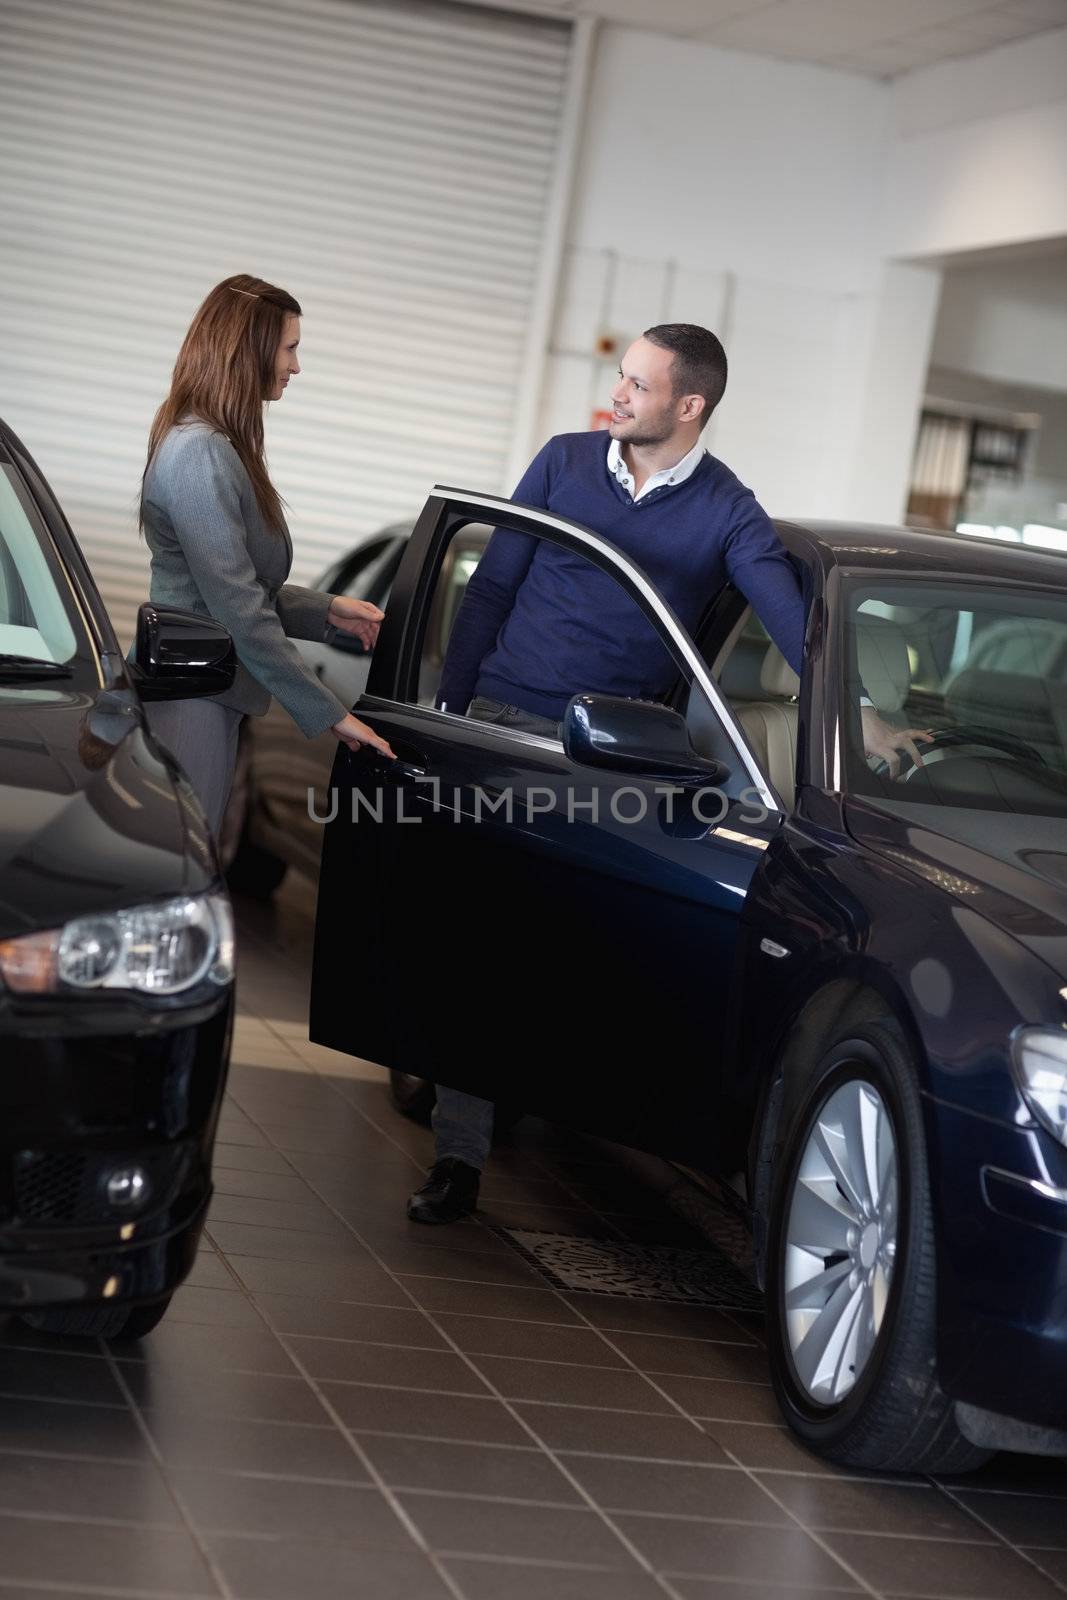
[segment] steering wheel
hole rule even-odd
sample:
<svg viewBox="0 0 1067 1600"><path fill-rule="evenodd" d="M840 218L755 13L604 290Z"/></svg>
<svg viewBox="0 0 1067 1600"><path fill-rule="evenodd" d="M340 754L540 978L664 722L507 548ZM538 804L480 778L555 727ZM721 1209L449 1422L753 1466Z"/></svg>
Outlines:
<svg viewBox="0 0 1067 1600"><path fill-rule="evenodd" d="M996 750L1020 760L1047 767L1047 761L1040 751L1022 739L999 730L988 730L977 725L963 724L938 731L931 740L923 741L918 747L923 756L934 751L960 745L977 745ZM908 781L921 769L910 762L911 758L905 750L900 750L901 761L912 765L904 780ZM879 777L888 773L888 763L882 759L871 770Z"/></svg>

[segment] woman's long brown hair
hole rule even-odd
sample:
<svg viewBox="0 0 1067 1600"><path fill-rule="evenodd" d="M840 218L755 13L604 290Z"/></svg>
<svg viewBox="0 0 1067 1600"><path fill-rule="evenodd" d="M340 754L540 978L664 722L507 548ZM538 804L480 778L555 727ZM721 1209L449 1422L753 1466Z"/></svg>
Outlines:
<svg viewBox="0 0 1067 1600"><path fill-rule="evenodd" d="M212 289L196 312L177 357L169 394L155 415L150 433L146 465L142 480L141 528L143 528L143 481L160 442L175 424L190 414L212 425L231 442L248 474L262 515L269 526L280 534L284 527L282 502L269 477L264 456L263 405L273 388L277 355L287 315L302 315L299 303L285 291L251 275L239 274L222 281Z"/></svg>

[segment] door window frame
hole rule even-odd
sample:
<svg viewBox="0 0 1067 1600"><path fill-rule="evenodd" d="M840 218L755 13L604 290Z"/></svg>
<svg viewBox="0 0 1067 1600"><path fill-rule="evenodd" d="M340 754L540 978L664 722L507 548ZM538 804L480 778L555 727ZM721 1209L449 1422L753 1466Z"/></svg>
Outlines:
<svg viewBox="0 0 1067 1600"><path fill-rule="evenodd" d="M418 682L422 649L444 557L455 535L469 522L488 523L544 539L583 556L621 583L660 634L681 673L700 688L754 790L768 811L784 815L788 809L757 761L700 652L672 610L639 567L614 545L591 531L543 509L521 506L505 498L435 486L416 524L393 585L388 608L374 654L364 702L368 710L373 702L471 730L470 718L418 704ZM479 723L499 737L561 749L561 741Z"/></svg>

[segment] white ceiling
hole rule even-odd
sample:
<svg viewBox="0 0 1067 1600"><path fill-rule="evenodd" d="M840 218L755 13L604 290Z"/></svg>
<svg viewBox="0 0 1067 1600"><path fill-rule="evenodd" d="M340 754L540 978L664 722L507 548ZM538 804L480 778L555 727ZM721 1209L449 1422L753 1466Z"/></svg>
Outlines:
<svg viewBox="0 0 1067 1600"><path fill-rule="evenodd" d="M790 60L812 62L883 79L951 58L965 56L1067 24L1067 0L893 0L475 0L493 6L562 17L591 14L613 22L664 32L722 47Z"/></svg>

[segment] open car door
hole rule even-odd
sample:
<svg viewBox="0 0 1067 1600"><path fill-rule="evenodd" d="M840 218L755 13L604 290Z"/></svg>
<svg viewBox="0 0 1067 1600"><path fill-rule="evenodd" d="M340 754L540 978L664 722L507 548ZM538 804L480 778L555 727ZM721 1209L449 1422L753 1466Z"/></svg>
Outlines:
<svg viewBox="0 0 1067 1600"><path fill-rule="evenodd" d="M320 882L311 1012L312 1039L397 1070L432 1079L648 1149L708 1161L728 1091L735 959L748 885L784 813L691 639L642 572L618 549L575 523L491 497L439 490L428 501L398 572L359 715L390 741L398 760L341 750L335 763ZM489 521L499 529L550 541L596 569L597 582L622 585L657 634L687 692L687 723L664 705L603 700L576 684L566 743L436 709L429 701L425 641L447 549L466 526Z"/></svg>

